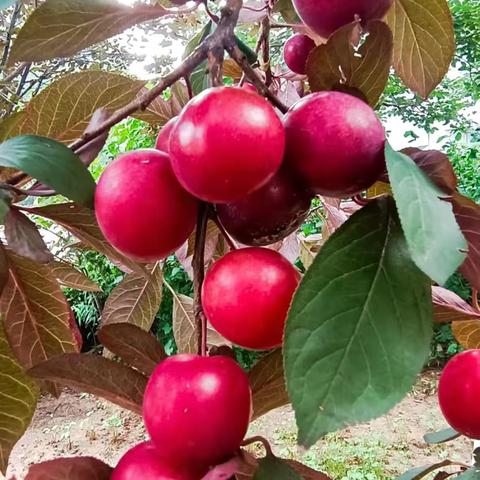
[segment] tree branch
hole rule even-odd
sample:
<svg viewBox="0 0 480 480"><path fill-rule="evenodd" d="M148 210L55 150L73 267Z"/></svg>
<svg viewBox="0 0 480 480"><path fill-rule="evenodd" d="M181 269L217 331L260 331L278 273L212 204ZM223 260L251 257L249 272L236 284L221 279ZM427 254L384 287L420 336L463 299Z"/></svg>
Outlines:
<svg viewBox="0 0 480 480"><path fill-rule="evenodd" d="M236 44L235 42L231 42L226 48L230 56L242 69L244 71L247 78L257 89L265 97L284 114L288 111L288 107L281 102L268 88L252 67L250 65L246 57Z"/></svg>
<svg viewBox="0 0 480 480"><path fill-rule="evenodd" d="M265 73L265 83L268 88L271 85L273 80L273 76L271 68L270 57L270 19L267 15L262 21L261 28L261 39L260 37L262 48L262 68Z"/></svg>
<svg viewBox="0 0 480 480"><path fill-rule="evenodd" d="M22 3L20 0L17 0L10 22L9 28L6 34L5 43L3 54L2 58L0 62L0 67L4 67L7 61L10 50L13 32L14 32L17 21L21 11Z"/></svg>
<svg viewBox="0 0 480 480"><path fill-rule="evenodd" d="M145 110L150 104L154 100L165 90L183 77L188 75L202 62L207 58L208 50L205 44L202 44L175 69L165 76L161 80L155 87L138 97L133 101L115 112L104 122L99 127L92 131L84 134L82 137L69 146L75 152L81 147L96 137L107 131L112 127L133 113L138 110Z"/></svg>

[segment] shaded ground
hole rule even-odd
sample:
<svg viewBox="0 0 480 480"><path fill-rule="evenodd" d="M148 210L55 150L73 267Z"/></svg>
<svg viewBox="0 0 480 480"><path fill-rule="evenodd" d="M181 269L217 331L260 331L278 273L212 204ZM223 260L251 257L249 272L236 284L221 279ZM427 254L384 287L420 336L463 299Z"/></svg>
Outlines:
<svg viewBox="0 0 480 480"><path fill-rule="evenodd" d="M413 392L388 415L366 424L348 428L337 434L329 436L308 452L300 452L296 446L294 415L290 408L281 408L263 417L253 424L250 433L262 435L270 439L275 451L283 457L299 458L313 467L320 468L339 480L386 480L412 467L446 458L468 462L471 452L471 442L461 439L439 446L427 446L422 439L424 432L443 428L445 424L438 409L435 393L436 374L430 373L422 376ZM17 445L12 455L9 475L14 474L21 480L30 464L62 456L91 455L100 458L113 466L127 448L145 439L145 432L138 417L126 411L88 395L67 393L58 400L47 397L42 399L31 427Z"/></svg>

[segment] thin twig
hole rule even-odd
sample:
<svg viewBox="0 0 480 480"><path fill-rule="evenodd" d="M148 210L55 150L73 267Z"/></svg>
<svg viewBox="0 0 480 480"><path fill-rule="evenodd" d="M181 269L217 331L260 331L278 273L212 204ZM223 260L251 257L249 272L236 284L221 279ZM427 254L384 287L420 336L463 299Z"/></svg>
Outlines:
<svg viewBox="0 0 480 480"><path fill-rule="evenodd" d="M211 218L221 233L223 237L227 243L230 249L231 250L235 250L238 248L237 247L232 239L220 221L216 213L211 217Z"/></svg>
<svg viewBox="0 0 480 480"><path fill-rule="evenodd" d="M19 74L23 72L24 68L28 65L30 65L26 62L21 62L13 72L2 79L0 79L0 87L4 86L16 78Z"/></svg>
<svg viewBox="0 0 480 480"><path fill-rule="evenodd" d="M248 79L257 89L265 97L284 114L288 111L288 107L285 105L270 91L262 80L251 66L243 53L235 43L231 42L226 48L230 56L243 70Z"/></svg>
<svg viewBox="0 0 480 480"><path fill-rule="evenodd" d="M6 183L0 183L0 189L10 191L18 195L22 195L40 197L46 197L58 194L53 190L29 190L18 188Z"/></svg>
<svg viewBox="0 0 480 480"><path fill-rule="evenodd" d="M273 455L272 449L268 441L268 440L261 436L256 436L245 439L242 443L241 446L246 446L250 445L254 443L262 443L263 447L264 447L267 454L268 455Z"/></svg>
<svg viewBox="0 0 480 480"><path fill-rule="evenodd" d="M205 8L207 14L210 18L215 24L218 24L219 20L219 17L213 13L210 9L208 5L208 0L204 0L204 4Z"/></svg>
<svg viewBox="0 0 480 480"><path fill-rule="evenodd" d="M22 3L20 0L17 0L10 22L10 23L5 39L5 44L1 61L0 62L0 68L6 65L10 51L12 40L12 36L15 29L16 24L21 11Z"/></svg>
<svg viewBox="0 0 480 480"><path fill-rule="evenodd" d="M352 199L356 204L363 207L369 204L370 200L364 198L360 196L362 195L355 195Z"/></svg>
<svg viewBox="0 0 480 480"><path fill-rule="evenodd" d="M478 294L479 293L477 289L472 289L472 302L473 306L476 310L480 312L480 307L479 303Z"/></svg>
<svg viewBox="0 0 480 480"><path fill-rule="evenodd" d="M267 15L262 21L262 35L261 39L262 47L262 68L265 73L265 83L268 88L272 84L273 76L271 68L270 57L270 20Z"/></svg>
<svg viewBox="0 0 480 480"><path fill-rule="evenodd" d="M194 253L192 262L193 272L194 294L194 314L197 327L199 333L198 338L198 353L205 357L206 354L206 319L203 310L201 301L202 289L205 272L204 257L205 251L206 229L208 221L208 204L202 202L200 205L196 228Z"/></svg>
<svg viewBox="0 0 480 480"><path fill-rule="evenodd" d="M187 89L187 91L189 99L192 99L194 95L192 86L190 74L184 77L184 78Z"/></svg>
<svg viewBox="0 0 480 480"><path fill-rule="evenodd" d="M138 110L144 110L165 90L183 77L187 76L194 68L207 58L208 50L205 46L207 44L202 44L175 69L165 76L161 80L156 86L122 108L113 113L109 118L94 130L85 134L79 139L69 146L74 152L94 138L109 130L112 127L130 115Z"/></svg>

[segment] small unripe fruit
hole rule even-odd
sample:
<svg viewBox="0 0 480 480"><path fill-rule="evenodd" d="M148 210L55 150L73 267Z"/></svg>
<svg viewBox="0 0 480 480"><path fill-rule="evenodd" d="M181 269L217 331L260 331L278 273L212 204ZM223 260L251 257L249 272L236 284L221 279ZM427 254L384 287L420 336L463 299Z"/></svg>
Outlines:
<svg viewBox="0 0 480 480"><path fill-rule="evenodd" d="M306 64L308 56L315 47L314 41L308 36L301 34L295 34L286 41L284 48L284 60L286 65L292 72L303 75L306 73Z"/></svg>
<svg viewBox="0 0 480 480"><path fill-rule="evenodd" d="M474 439L480 439L480 411L479 407L480 391L480 349L464 351L455 356L445 367L440 378L438 394L441 410L447 421L455 430L462 434Z"/></svg>
<svg viewBox="0 0 480 480"><path fill-rule="evenodd" d="M198 208L198 201L181 187L172 171L168 155L162 152L151 149L130 152L121 156L106 168L98 183L95 196L95 211L100 228L108 241L120 252L140 262L152 262L165 258L185 242L194 229Z"/></svg>
<svg viewBox="0 0 480 480"><path fill-rule="evenodd" d="M316 193L331 197L347 198L369 188L385 170L385 130L371 107L359 99L350 95L338 92L320 92L304 97L291 108L284 118L287 139L286 154L286 164Z"/></svg>
<svg viewBox="0 0 480 480"><path fill-rule="evenodd" d="M230 235L236 240L244 245L259 246L269 245L281 240L293 232L302 224L308 213L313 195L290 174L285 168L281 168L273 178L264 186L237 202L229 204L217 205L217 213L222 224Z"/></svg>
<svg viewBox="0 0 480 480"><path fill-rule="evenodd" d="M144 395L143 413L146 427L156 447L160 457L171 465L196 465L206 467L220 463L233 454L239 447L247 431L251 413L251 392L247 376L234 360L225 356L204 357L184 354L170 357L160 363L151 376Z"/></svg>
<svg viewBox="0 0 480 480"><path fill-rule="evenodd" d="M261 96L241 88L219 87L206 90L189 102L180 115L170 137L170 152L173 169L181 184L191 193L200 199L214 203L226 203L238 200L262 186L276 173L283 159L285 143L285 133L281 122L272 106Z"/></svg>
<svg viewBox="0 0 480 480"><path fill-rule="evenodd" d="M111 480L198 480L201 476L196 476L178 468L173 468L164 463L160 462L156 448L151 442L144 442L129 450L120 460L112 474Z"/></svg>
<svg viewBox="0 0 480 480"><path fill-rule="evenodd" d="M170 152L169 151L169 144L170 136L171 132L177 121L178 117L173 117L162 127L158 135L156 142L155 148L166 153Z"/></svg>
<svg viewBox="0 0 480 480"><path fill-rule="evenodd" d="M241 347L257 350L267 350L281 345L288 311L294 293L299 283L300 276L296 269L279 253L270 249L252 247L230 252L215 263L207 273L202 291L202 302L206 316L213 326L222 336Z"/></svg>
<svg viewBox="0 0 480 480"><path fill-rule="evenodd" d="M357 15L364 22L374 19L380 19L384 17L393 3L393 0L293 0L294 7L302 20L305 24L322 37L326 38L339 28L355 20Z"/></svg>

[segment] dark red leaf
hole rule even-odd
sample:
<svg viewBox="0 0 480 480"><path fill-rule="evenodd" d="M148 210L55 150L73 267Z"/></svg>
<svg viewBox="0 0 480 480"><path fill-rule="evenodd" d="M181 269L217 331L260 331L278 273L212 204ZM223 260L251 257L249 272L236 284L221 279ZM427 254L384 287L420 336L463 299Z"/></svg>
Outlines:
<svg viewBox="0 0 480 480"><path fill-rule="evenodd" d="M452 193L456 191L457 185L457 178L452 165L447 155L439 151L433 150L421 150L417 148L407 148L400 151L409 156L430 178L436 184L447 193Z"/></svg>
<svg viewBox="0 0 480 480"><path fill-rule="evenodd" d="M111 476L113 469L109 466L101 461L92 457L72 457L70 458L61 458L45 462L31 466L24 480L109 480Z"/></svg>
<svg viewBox="0 0 480 480"><path fill-rule="evenodd" d="M27 372L33 377L54 382L58 384L71 387L84 392L94 394L120 406L140 414L142 408L143 394L148 379L138 372L126 366L97 355L81 354L63 354L46 361L32 368Z"/></svg>
<svg viewBox="0 0 480 480"><path fill-rule="evenodd" d="M471 284L475 289L480 290L480 205L467 198L457 193L453 195L453 210L457 221L468 243L468 256L462 265L459 270Z"/></svg>
<svg viewBox="0 0 480 480"><path fill-rule="evenodd" d="M87 166L88 166L95 160L105 144L110 130L108 130L82 147L76 152L79 156L82 162ZM88 126L85 131L85 134L95 130L106 120L110 117L111 113L104 108L100 108L94 112Z"/></svg>
<svg viewBox="0 0 480 480"><path fill-rule="evenodd" d="M432 296L434 307L434 318L437 323L449 323L455 321L480 320L480 312L477 312L474 308L455 293L442 287L436 286L432 288Z"/></svg>
<svg viewBox="0 0 480 480"><path fill-rule="evenodd" d="M1 241L0 242L0 294L1 294L8 281L9 275L9 270L8 261L4 247Z"/></svg>
<svg viewBox="0 0 480 480"><path fill-rule="evenodd" d="M40 263L50 263L54 258L52 254L48 249L35 224L26 216L18 210L10 209L6 215L5 222L5 234L9 248L19 255Z"/></svg>
<svg viewBox="0 0 480 480"><path fill-rule="evenodd" d="M155 368L166 356L163 347L158 341L155 336L132 324L126 323L118 323L103 326L98 333L98 337L101 343L112 352L120 357L128 364L139 370L139 371L149 377Z"/></svg>

